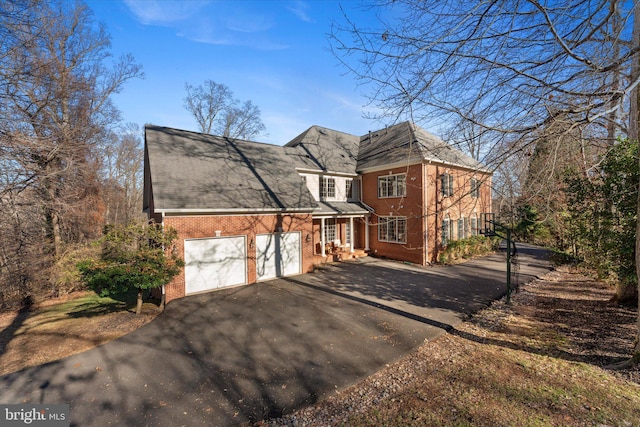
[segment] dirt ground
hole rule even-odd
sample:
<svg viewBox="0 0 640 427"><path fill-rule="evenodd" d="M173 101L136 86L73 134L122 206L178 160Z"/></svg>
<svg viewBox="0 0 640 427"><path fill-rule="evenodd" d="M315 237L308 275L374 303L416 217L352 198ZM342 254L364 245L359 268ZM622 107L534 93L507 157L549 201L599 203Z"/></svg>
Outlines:
<svg viewBox="0 0 640 427"><path fill-rule="evenodd" d="M53 299L24 311L0 314L0 376L28 367L35 366L56 360L91 349L135 330L155 318L160 312L154 304L144 303L142 314L136 315L133 311L111 301L107 304L89 292L79 292L62 297Z"/></svg>

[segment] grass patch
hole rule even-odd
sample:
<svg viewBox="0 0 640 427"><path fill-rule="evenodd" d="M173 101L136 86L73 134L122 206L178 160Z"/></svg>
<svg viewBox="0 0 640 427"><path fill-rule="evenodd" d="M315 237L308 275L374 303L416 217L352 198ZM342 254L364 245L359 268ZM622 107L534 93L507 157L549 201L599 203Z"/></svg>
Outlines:
<svg viewBox="0 0 640 427"><path fill-rule="evenodd" d="M74 295L47 302L28 311L7 313L0 316L0 375L12 372L26 367L39 365L93 348L133 331L154 318L160 312L156 304L144 303L142 315L134 315L135 306L129 303L99 296L92 292L82 292Z"/></svg>

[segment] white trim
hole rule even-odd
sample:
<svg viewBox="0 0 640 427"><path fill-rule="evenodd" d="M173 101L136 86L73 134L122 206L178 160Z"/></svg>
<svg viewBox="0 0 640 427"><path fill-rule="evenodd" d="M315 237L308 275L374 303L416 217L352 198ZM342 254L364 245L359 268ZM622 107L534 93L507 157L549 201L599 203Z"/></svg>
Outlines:
<svg viewBox="0 0 640 427"><path fill-rule="evenodd" d="M334 213L313 214L313 219L328 218L360 218L365 217L370 215L370 212L357 213L351 214L339 214L336 212L332 212Z"/></svg>
<svg viewBox="0 0 640 427"><path fill-rule="evenodd" d="M353 253L354 251L354 226L353 217L349 217L349 238L350 252Z"/></svg>
<svg viewBox="0 0 640 427"><path fill-rule="evenodd" d="M342 177L357 177L360 175L357 173L340 172L318 169L310 169L297 167L294 169L298 172L305 173L317 174L318 175L329 174Z"/></svg>
<svg viewBox="0 0 640 427"><path fill-rule="evenodd" d="M421 179L422 179L421 187L423 191L422 207L423 223L424 234L423 239L424 248L423 255L423 265L429 265L429 243L428 210L427 206L428 202L428 190L429 192L428 184L428 180L427 175L428 171L426 167L422 167ZM435 245L435 250L437 251L438 242L436 240ZM437 238L437 230L435 235ZM436 224L437 222L437 215L436 217Z"/></svg>
<svg viewBox="0 0 640 427"><path fill-rule="evenodd" d="M320 217L321 223L320 232L321 252L321 256L324 257L326 256L325 249L325 243L326 245L324 233L325 223L325 219L323 216L321 219Z"/></svg>
<svg viewBox="0 0 640 427"><path fill-rule="evenodd" d="M193 215L202 214L225 214L248 215L263 215L294 212L292 213L312 213L317 207L313 208L287 209L269 209L263 208L247 209L243 208L233 209L158 209L154 209L154 213L169 214L189 214Z"/></svg>
<svg viewBox="0 0 640 427"><path fill-rule="evenodd" d="M369 226L369 216L365 216L365 251L370 251L370 240L369 231L370 233Z"/></svg>
<svg viewBox="0 0 640 427"><path fill-rule="evenodd" d="M368 173L377 172L390 169L417 165L422 163L455 167L461 169L493 175L494 172L488 169L476 168L471 167L434 159L430 158L425 158L421 159L417 159L415 162L409 161L405 161L380 165L361 169L357 169L358 174L362 175Z"/></svg>
<svg viewBox="0 0 640 427"><path fill-rule="evenodd" d="M358 169L357 172L361 175L369 173L382 171L397 168L417 165L422 164L423 160L419 158L416 162L406 161L399 162L393 163L389 163L382 165L378 166L374 166L367 168L362 169Z"/></svg>

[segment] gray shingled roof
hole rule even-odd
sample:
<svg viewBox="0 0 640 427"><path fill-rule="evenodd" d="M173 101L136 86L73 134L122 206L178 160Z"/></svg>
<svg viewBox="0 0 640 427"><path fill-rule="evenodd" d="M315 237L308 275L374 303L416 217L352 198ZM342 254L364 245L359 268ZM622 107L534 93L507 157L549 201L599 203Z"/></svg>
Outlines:
<svg viewBox="0 0 640 427"><path fill-rule="evenodd" d="M318 207L314 210L314 214L318 214L333 215L338 214L343 215L348 214L357 215L370 213L361 203L356 202L322 201L318 202Z"/></svg>
<svg viewBox="0 0 640 427"><path fill-rule="evenodd" d="M287 152L295 162L296 167L327 172L355 174L360 138L353 135L317 126L312 126L304 132L285 145Z"/></svg>
<svg viewBox="0 0 640 427"><path fill-rule="evenodd" d="M357 169L360 171L389 164L410 163L424 160L464 167L469 169L486 170L485 166L471 157L421 128L409 122L404 122L366 135L361 138Z"/></svg>
<svg viewBox="0 0 640 427"><path fill-rule="evenodd" d="M291 161L281 146L244 141L168 128L148 125L145 129L145 141L148 153L155 211L187 210L200 211L311 211L318 205L299 175L291 165Z"/></svg>

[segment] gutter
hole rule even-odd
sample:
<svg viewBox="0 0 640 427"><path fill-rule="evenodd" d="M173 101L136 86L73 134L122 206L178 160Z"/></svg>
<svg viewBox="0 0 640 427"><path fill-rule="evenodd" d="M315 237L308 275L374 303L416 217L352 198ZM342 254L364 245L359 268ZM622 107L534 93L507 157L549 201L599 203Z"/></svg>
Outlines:
<svg viewBox="0 0 640 427"><path fill-rule="evenodd" d="M284 208L280 209L268 208L257 208L253 209L241 208L219 209L197 209L193 208L177 209L161 209L155 208L154 213L160 213L164 216L166 214L242 214L253 214L258 213L262 214L277 213L295 212L296 213L312 213L316 208L304 207L306 208Z"/></svg>

